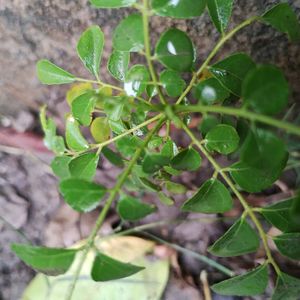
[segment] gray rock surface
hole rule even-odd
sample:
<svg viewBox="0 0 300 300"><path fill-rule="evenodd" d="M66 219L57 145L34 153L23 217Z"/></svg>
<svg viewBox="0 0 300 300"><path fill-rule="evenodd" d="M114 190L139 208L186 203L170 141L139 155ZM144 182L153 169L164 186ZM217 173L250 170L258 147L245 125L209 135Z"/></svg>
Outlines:
<svg viewBox="0 0 300 300"><path fill-rule="evenodd" d="M0 0L0 85L1 89L0 100L1 114L15 115L22 110L26 109L37 110L41 103L47 103L54 112L64 112L64 93L67 87L44 87L38 82L35 72L35 62L41 58L47 58L76 74L83 76L89 76L76 55L76 43L82 31L91 24L97 24L101 26L107 38L105 57L107 57L111 46L110 38L113 30L118 23L130 10L126 9L118 10L100 10L91 7L87 0ZM228 54L234 51L245 51L252 55L257 62L271 62L283 67L297 95L300 91L300 86L298 85L300 61L299 54L300 46L289 43L285 36L262 24L255 24L236 35L232 41L226 44L220 55ZM153 42L157 39L159 33L172 25L187 30L196 45L198 52L199 61L203 60L219 37L205 13L202 17L193 20L181 21L155 17L152 24ZM252 15L263 12L270 5L280 1L268 0L237 0L232 20L232 26ZM300 16L300 0L290 1ZM106 74L103 66L103 78L110 80Z"/></svg>

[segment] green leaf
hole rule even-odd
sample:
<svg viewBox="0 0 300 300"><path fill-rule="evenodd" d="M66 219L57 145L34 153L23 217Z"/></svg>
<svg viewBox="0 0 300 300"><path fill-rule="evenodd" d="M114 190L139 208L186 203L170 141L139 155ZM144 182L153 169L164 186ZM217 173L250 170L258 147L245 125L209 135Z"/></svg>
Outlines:
<svg viewBox="0 0 300 300"><path fill-rule="evenodd" d="M71 83L75 81L76 80L75 76L59 67L47 60L39 60L37 64L37 75L39 80L44 84L50 85L61 84Z"/></svg>
<svg viewBox="0 0 300 300"><path fill-rule="evenodd" d="M85 83L79 83L72 85L72 87L67 91L66 98L67 102L71 107L72 102L78 97L83 94L93 91L93 86L91 83L87 83L83 82Z"/></svg>
<svg viewBox="0 0 300 300"><path fill-rule="evenodd" d="M93 120L93 121L90 128L91 133L94 139L97 143L102 143L110 139L110 129L108 121L109 120L105 117L98 117Z"/></svg>
<svg viewBox="0 0 300 300"><path fill-rule="evenodd" d="M61 136L57 136L56 133L56 126L53 120L54 119L48 118L46 116L46 106L44 106L40 111L40 120L44 134L45 135L43 140L45 145L48 149L53 151L55 154L60 155L64 154L65 150L65 145L64 140Z"/></svg>
<svg viewBox="0 0 300 300"><path fill-rule="evenodd" d="M128 98L124 96L118 96L114 97L111 97L107 98L104 104L104 110L107 115L109 120L116 121L120 121L121 117L123 114L126 107L126 104L128 104Z"/></svg>
<svg viewBox="0 0 300 300"><path fill-rule="evenodd" d="M172 158L176 155L178 154L178 149L175 143L170 139L169 138L163 146L161 150L161 154L170 158Z"/></svg>
<svg viewBox="0 0 300 300"><path fill-rule="evenodd" d="M98 8L116 8L132 6L135 2L136 4L136 0L90 0L91 4Z"/></svg>
<svg viewBox="0 0 300 300"><path fill-rule="evenodd" d="M152 153L146 155L143 161L142 167L144 172L147 173L151 174L156 172L166 165L169 164L170 160L170 158L157 153Z"/></svg>
<svg viewBox="0 0 300 300"><path fill-rule="evenodd" d="M95 25L88 28L81 36L77 45L77 52L85 67L98 79L99 77L99 71L100 63L104 45L104 35L99 26Z"/></svg>
<svg viewBox="0 0 300 300"><path fill-rule="evenodd" d="M125 197L118 202L117 207L118 214L120 215L122 219L130 221L135 221L139 220L156 211L155 207L152 205L150 205L143 203L137 199L132 197Z"/></svg>
<svg viewBox="0 0 300 300"><path fill-rule="evenodd" d="M236 95L241 96L242 87L242 83L246 77L249 71L255 68L255 64L251 58L247 55L243 53L239 53L232 55L223 60L218 62L209 68L209 70L213 75L227 90Z"/></svg>
<svg viewBox="0 0 300 300"><path fill-rule="evenodd" d="M150 81L150 75L147 68L143 65L135 65L128 71L125 78L124 89L127 95L130 96L137 97L135 96L140 96L145 90L149 81Z"/></svg>
<svg viewBox="0 0 300 300"><path fill-rule="evenodd" d="M66 119L66 129L65 133L66 137L66 142L69 148L76 151L82 151L88 149L89 147L88 143L82 135L81 131L80 131L78 122L75 119L72 115L68 115Z"/></svg>
<svg viewBox="0 0 300 300"><path fill-rule="evenodd" d="M159 192L158 195L159 199L161 202L162 203L168 206L170 206L174 205L174 200L166 195L162 192Z"/></svg>
<svg viewBox="0 0 300 300"><path fill-rule="evenodd" d="M300 250L299 246L300 242L300 233L285 233L280 235L273 238L274 242L275 242L276 246L281 254L292 259L299 260L300 260Z"/></svg>
<svg viewBox="0 0 300 300"><path fill-rule="evenodd" d="M28 265L33 268L42 273L54 276L65 273L71 265L75 257L77 250L55 248L37 247L29 245L23 244L12 244L11 249L18 257Z"/></svg>
<svg viewBox="0 0 300 300"><path fill-rule="evenodd" d="M203 104L207 105L211 105L217 102L222 102L230 96L230 94L227 89L224 88L219 81L215 78L210 78L200 82L196 87L194 91L194 94L197 99Z"/></svg>
<svg viewBox="0 0 300 300"><path fill-rule="evenodd" d="M107 146L102 148L102 153L109 162L116 166L120 168L124 167L124 162L121 156L117 153L113 151L109 148Z"/></svg>
<svg viewBox="0 0 300 300"><path fill-rule="evenodd" d="M293 205L296 199L292 198L287 200L281 201L262 208L261 211L262 215L264 216L266 220L274 226L279 229L283 232L295 232L300 231L300 227L294 219L292 213Z"/></svg>
<svg viewBox="0 0 300 300"><path fill-rule="evenodd" d="M200 155L197 151L192 148L188 148L178 153L171 161L171 165L173 169L184 171L193 171L197 170L200 166L202 161L202 159Z"/></svg>
<svg viewBox="0 0 300 300"><path fill-rule="evenodd" d="M237 184L247 192L259 192L271 186L281 175L287 163L288 155L284 142L271 132L263 130L256 130L256 132L250 131L245 141L240 155L241 161L236 163L230 167L232 177Z"/></svg>
<svg viewBox="0 0 300 300"><path fill-rule="evenodd" d="M174 1L166 0L152 0L152 8L154 11L154 13L160 16L164 16L176 18L192 18L200 16L204 11L206 4L206 0L178 0Z"/></svg>
<svg viewBox="0 0 300 300"><path fill-rule="evenodd" d="M286 164L287 159L285 162L278 166L278 165L271 167L263 168L252 166L244 162L238 162L230 166L230 172L231 176L238 185L244 190L250 193L260 192L265 189L271 186L280 176Z"/></svg>
<svg viewBox="0 0 300 300"><path fill-rule="evenodd" d="M138 52L144 48L144 44L143 23L142 16L139 14L132 14L125 19L121 21L121 22L117 27L114 32L113 39L113 46L115 50L129 52Z"/></svg>
<svg viewBox="0 0 300 300"><path fill-rule="evenodd" d="M97 165L98 165L99 157L96 153L86 153L74 158L73 158L69 164L69 169L72 177L75 178L86 179L84 180L90 181L93 179L96 173Z"/></svg>
<svg viewBox="0 0 300 300"><path fill-rule="evenodd" d="M72 109L72 114L74 117L81 125L88 126L90 125L92 118L92 113L94 109L96 102L96 98L93 92L88 92L81 95L72 101L71 107Z"/></svg>
<svg viewBox="0 0 300 300"><path fill-rule="evenodd" d="M255 230L248 224L246 220L240 219L234 223L224 235L220 238L210 247L209 247L208 251L214 255L221 257L226 257L237 256L249 253L255 252L259 247L259 242L260 244L259 238Z"/></svg>
<svg viewBox="0 0 300 300"><path fill-rule="evenodd" d="M166 189L171 193L174 194L184 194L186 191L186 187L184 185L177 183L169 181L168 180L165 184Z"/></svg>
<svg viewBox="0 0 300 300"><path fill-rule="evenodd" d="M60 184L60 190L65 200L74 210L82 212L89 212L97 207L102 197L105 195L106 191L105 187L96 184L85 180L74 178L63 180Z"/></svg>
<svg viewBox="0 0 300 300"><path fill-rule="evenodd" d="M126 157L134 155L134 154L136 150L141 144L142 143L140 139L135 136L124 136L116 141L116 148Z"/></svg>
<svg viewBox="0 0 300 300"><path fill-rule="evenodd" d="M130 53L128 52L114 50L111 55L108 62L108 70L113 77L118 80L122 82L125 80L125 76L128 69L130 58Z"/></svg>
<svg viewBox="0 0 300 300"><path fill-rule="evenodd" d="M278 68L274 66L270 65L261 65L251 71L247 76L243 84L242 95L244 102L256 111L263 114L276 114L282 111L286 107L288 103L289 93L289 87L288 83L285 78L283 72Z"/></svg>
<svg viewBox="0 0 300 300"><path fill-rule="evenodd" d="M51 167L54 174L61 179L65 179L70 177L71 175L69 169L69 164L72 159L71 157L67 156L58 156L54 158L51 163Z"/></svg>
<svg viewBox="0 0 300 300"><path fill-rule="evenodd" d="M185 32L172 28L165 32L160 38L156 46L155 54L157 58L163 65L172 70L182 72L191 71L195 60L195 50L194 46L192 42Z"/></svg>
<svg viewBox="0 0 300 300"><path fill-rule="evenodd" d="M182 208L183 211L187 211L203 213L223 213L232 209L233 201L231 195L226 187L219 180L215 179L210 179L204 183L196 194L192 198L185 202Z"/></svg>
<svg viewBox="0 0 300 300"><path fill-rule="evenodd" d="M281 272L280 276L277 279L276 286L274 292L272 296L272 300L295 300L299 298L300 290L300 279L291 276L282 272Z"/></svg>
<svg viewBox="0 0 300 300"><path fill-rule="evenodd" d="M185 87L186 87L186 83L181 77L179 73L171 70L164 70L160 75L160 81L163 85L164 89L165 89L168 96L173 97L179 97L182 93Z"/></svg>
<svg viewBox="0 0 300 300"><path fill-rule="evenodd" d="M222 33L225 31L228 25L231 16L233 3L233 0L209 0L207 3L209 13L214 24L218 31Z"/></svg>
<svg viewBox="0 0 300 300"><path fill-rule="evenodd" d="M213 151L217 151L217 152L222 154L227 155L236 151L239 145L239 137L234 127L227 125L221 124L214 127L214 128L209 131L205 137L206 146L208 150Z"/></svg>
<svg viewBox="0 0 300 300"><path fill-rule="evenodd" d="M207 133L215 127L220 123L220 121L217 117L210 115L206 115L208 116L204 116L201 123L200 122L199 128L198 126L200 132L201 132L203 137L205 137Z"/></svg>
<svg viewBox="0 0 300 300"><path fill-rule="evenodd" d="M285 33L287 33L289 37L292 41L299 41L300 39L300 25L297 16L293 10L289 5L288 3L281 3L277 5L276 5L268 11L262 16L263 21L272 26L279 31Z"/></svg>
<svg viewBox="0 0 300 300"><path fill-rule="evenodd" d="M101 253L97 253L95 260L94 260L91 272L91 276L94 281L101 282L109 281L123 278L128 277L138 272L142 271L145 268L127 263L124 263L114 259Z"/></svg>
<svg viewBox="0 0 300 300"><path fill-rule="evenodd" d="M249 272L245 274L238 276L232 278L213 285L211 288L215 292L222 295L243 296L253 296L262 294L266 290L268 283L268 268L267 264L260 266Z"/></svg>

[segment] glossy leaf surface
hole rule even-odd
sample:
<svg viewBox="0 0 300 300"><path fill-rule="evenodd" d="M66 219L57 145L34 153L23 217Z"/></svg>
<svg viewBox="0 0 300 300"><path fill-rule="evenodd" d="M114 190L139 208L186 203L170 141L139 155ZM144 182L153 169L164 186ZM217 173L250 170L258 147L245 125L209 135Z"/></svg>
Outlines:
<svg viewBox="0 0 300 300"><path fill-rule="evenodd" d="M108 65L108 69L111 75L116 79L122 82L125 80L125 76L128 69L129 62L130 58L130 53L128 52L114 50L111 55L109 59Z"/></svg>
<svg viewBox="0 0 300 300"><path fill-rule="evenodd" d="M141 65L135 65L127 72L124 85L124 89L127 95L135 97L136 96L140 96L145 90L149 81L150 81L150 75L147 68L145 66Z"/></svg>
<svg viewBox="0 0 300 300"><path fill-rule="evenodd" d="M206 105L210 105L215 103L216 102L222 102L230 96L230 94L227 89L224 88L219 81L215 78L210 78L200 82L196 87L194 93L195 97L202 103Z"/></svg>
<svg viewBox="0 0 300 300"><path fill-rule="evenodd" d="M69 148L76 151L82 151L88 149L89 147L88 143L83 136L80 130L78 122L75 119L72 115L68 115L66 121L66 129L65 133L66 137L66 142Z"/></svg>
<svg viewBox="0 0 300 300"><path fill-rule="evenodd" d="M268 283L268 265L262 265L251 271L245 274L238 276L232 278L213 285L212 290L217 293L222 295L245 296L253 296L262 294L266 290Z"/></svg>
<svg viewBox="0 0 300 300"><path fill-rule="evenodd" d="M196 0L198 1L192 0L152 0L152 10L153 8L155 14L162 16L166 16L176 18L191 18L199 16L203 13L206 4L206 0Z"/></svg>
<svg viewBox="0 0 300 300"><path fill-rule="evenodd" d="M182 72L191 71L193 64L195 60L195 51L194 46L192 42L185 32L181 31L177 29L173 28L165 32L161 37L156 46L156 55L158 59L163 65L172 70Z"/></svg>
<svg viewBox="0 0 300 300"><path fill-rule="evenodd" d="M247 55L243 53L239 53L232 55L223 60L218 62L209 68L209 70L218 81L226 88L232 93L238 96L241 96L242 84L243 81L247 75L249 71L255 68L255 64L251 58Z"/></svg>
<svg viewBox="0 0 300 300"><path fill-rule="evenodd" d="M255 230L248 224L246 220L240 219L234 223L224 235L220 238L209 248L209 252L216 256L225 257L237 256L249 253L255 252L259 247L259 242L260 244L259 238Z"/></svg>
<svg viewBox="0 0 300 300"><path fill-rule="evenodd" d="M223 33L227 27L231 16L232 8L234 0L208 0L207 3L209 13L214 24L216 28L217 28L219 32Z"/></svg>
<svg viewBox="0 0 300 300"><path fill-rule="evenodd" d="M185 81L181 78L180 74L174 71L170 70L164 70L160 75L160 81L163 85L164 89L165 89L168 96L173 97L179 97L182 93L186 85Z"/></svg>
<svg viewBox="0 0 300 300"><path fill-rule="evenodd" d="M119 279L123 278L128 277L144 269L144 267L142 267L119 261L112 258L101 253L98 253L93 263L91 272L91 276L94 281L102 282Z"/></svg>
<svg viewBox="0 0 300 300"><path fill-rule="evenodd" d="M210 179L204 183L198 191L192 198L185 202L182 208L183 211L189 211L203 213L223 213L230 210L233 205L233 201L231 196L228 190L219 180L215 179Z"/></svg>
<svg viewBox="0 0 300 300"><path fill-rule="evenodd" d="M85 67L97 78L99 78L99 70L104 44L104 35L102 31L99 26L94 25L88 28L81 36L77 45L77 52Z"/></svg>
<svg viewBox="0 0 300 300"><path fill-rule="evenodd" d="M71 83L75 81L76 80L75 76L59 67L47 60L39 60L37 64L37 75L39 80L44 84L50 85L61 84Z"/></svg>
<svg viewBox="0 0 300 300"><path fill-rule="evenodd" d="M97 207L101 199L105 194L106 190L103 186L81 179L72 178L64 180L60 183L60 190L66 202L75 210L82 212L89 212Z"/></svg>
<svg viewBox="0 0 300 300"><path fill-rule="evenodd" d="M147 204L143 203L137 199L132 197L125 197L118 202L117 209L118 213L121 217L122 219L130 221L136 221L141 219L152 213L156 210L154 206L152 205Z"/></svg>
<svg viewBox="0 0 300 300"><path fill-rule="evenodd" d="M216 151L222 154L228 155L229 154L233 152L238 148L240 139L234 127L228 125L222 124L216 126L208 132L205 138L206 143L206 147L210 150Z"/></svg>
<svg viewBox="0 0 300 300"><path fill-rule="evenodd" d="M144 45L144 41L143 26L142 16L138 14L134 14L129 16L120 23L115 30L113 37L113 46L115 50L129 52L137 52L143 49Z"/></svg>
<svg viewBox="0 0 300 300"><path fill-rule="evenodd" d="M12 244L11 248L14 253L23 261L28 265L42 273L54 276L65 273L71 265L75 257L77 250L66 249L58 248L53 248L39 247L23 244Z"/></svg>

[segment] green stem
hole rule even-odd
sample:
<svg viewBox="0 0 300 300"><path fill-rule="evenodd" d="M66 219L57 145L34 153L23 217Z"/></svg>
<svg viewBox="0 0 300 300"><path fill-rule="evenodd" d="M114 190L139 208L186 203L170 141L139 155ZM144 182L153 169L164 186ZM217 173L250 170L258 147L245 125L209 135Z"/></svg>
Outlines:
<svg viewBox="0 0 300 300"><path fill-rule="evenodd" d="M241 117L249 120L266 124L286 131L293 134L300 136L300 127L284 121L281 121L265 115L262 115L251 112L244 109L228 107L218 106L211 106L197 105L185 106L181 105L174 108L174 111L178 113L188 113L192 112L211 113L217 113L229 115L237 117Z"/></svg>
<svg viewBox="0 0 300 300"><path fill-rule="evenodd" d="M182 127L194 143L208 160L213 166L216 171L220 174L236 196L242 205L244 209L246 214L248 214L255 225L257 229L262 240L268 261L272 264L277 274L280 276L281 272L278 265L273 258L268 243L267 235L266 235L260 222L256 216L252 209L242 195L237 189L232 181L222 168L208 152L187 126L182 122Z"/></svg>
<svg viewBox="0 0 300 300"><path fill-rule="evenodd" d="M148 134L140 148L137 149L134 155L128 165L125 171L122 173L113 189L111 190L110 195L105 204L97 220L93 230L89 236L85 245L77 268L75 272L74 277L67 294L66 300L71 300L78 279L82 268L87 256L89 251L92 247L96 236L103 223L108 212L113 202L117 196L121 188L130 174L134 166L138 160L144 149L147 145L151 139L155 132L159 130L165 120L164 118L160 118L160 119L156 125Z"/></svg>
<svg viewBox="0 0 300 300"><path fill-rule="evenodd" d="M158 80L157 75L152 62L151 47L150 43L149 26L149 13L148 15L149 9L148 4L148 0L143 0L143 7L141 10L143 18L143 27L144 37L145 51L145 55L149 69L152 79L153 83L155 86L157 90L160 100L163 104L166 104L166 101L160 87Z"/></svg>
<svg viewBox="0 0 300 300"><path fill-rule="evenodd" d="M249 25L255 21L259 19L260 18L256 16L251 18L250 18L245 21L236 27L231 31L222 37L210 54L201 66L198 71L194 74L190 83L186 89L176 102L176 104L180 104L191 90L196 82L198 77L200 76L202 72L206 69L211 61L226 42L232 38L236 33L245 27Z"/></svg>

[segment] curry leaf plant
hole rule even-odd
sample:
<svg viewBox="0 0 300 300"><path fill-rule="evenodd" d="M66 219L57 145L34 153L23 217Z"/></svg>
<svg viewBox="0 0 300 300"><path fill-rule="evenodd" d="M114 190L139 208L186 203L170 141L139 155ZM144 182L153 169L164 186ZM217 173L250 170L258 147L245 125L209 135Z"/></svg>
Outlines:
<svg viewBox="0 0 300 300"><path fill-rule="evenodd" d="M134 222L157 211L153 203L144 203L141 195L145 192L150 193L163 205L174 206L174 194L186 194L187 188L174 180L186 172L200 172L206 159L214 169L213 175L192 191L181 206L181 211L208 214L221 214L232 210L235 202L239 202L244 210L243 214L235 220L225 233L212 243L208 250L213 257L233 257L256 252L265 253L261 264L253 265L249 271L215 284L212 288L215 292L224 295L251 296L264 293L268 283L268 274L272 271L277 276L272 299L299 299L299 279L282 272L269 245L272 238L279 254L294 260L300 260L300 228L299 215L300 197L296 191L294 197L262 207L252 207L247 201L248 193L259 193L272 186L281 176L287 164L289 152L283 138L287 136L300 137L300 127L282 119L283 113L288 109L291 91L284 73L277 66L257 64L247 53L231 53L216 61L215 57L238 31L258 21L284 33L292 42L300 39L300 27L296 14L287 3L278 4L260 16L254 16L228 31L233 6L233 0L175 0L89 0L94 7L104 9L128 7L138 10L120 22L111 38L113 49L106 68L119 85L101 81L103 66L102 53L106 38L101 29L95 25L86 29L78 41L77 52L81 61L94 79L84 79L45 59L37 62L37 75L43 84L73 84L67 95L70 112L66 115L64 136L58 135L55 124L43 107L40 117L45 136L45 145L56 154L50 166L60 180L59 189L67 204L78 212L87 212L97 208L100 213L94 228L82 246L77 249L46 248L19 244L13 245L12 249L25 263L41 272L55 274L64 273L70 266L76 254L80 252L80 261L75 267L74 277L64 298L71 300L82 267L90 250L94 248L94 241L110 209L115 208L122 222ZM152 15L175 18L196 18L202 15L206 10L220 34L220 39L207 58L199 64L197 60L197 50L188 34L176 28L167 28L153 46L150 42L150 24ZM97 281L118 280L138 272L143 272L143 267L133 261L121 262L98 251L91 272L91 278ZM107 160L121 170L113 188L106 187L94 180L97 166ZM190 137L190 146L183 148L176 144L171 135L173 130L180 131ZM192 129L189 125L195 114L202 116L198 129ZM282 231L276 236L270 237L265 231L268 226L273 226ZM145 65L131 63L131 57L144 56Z"/></svg>

